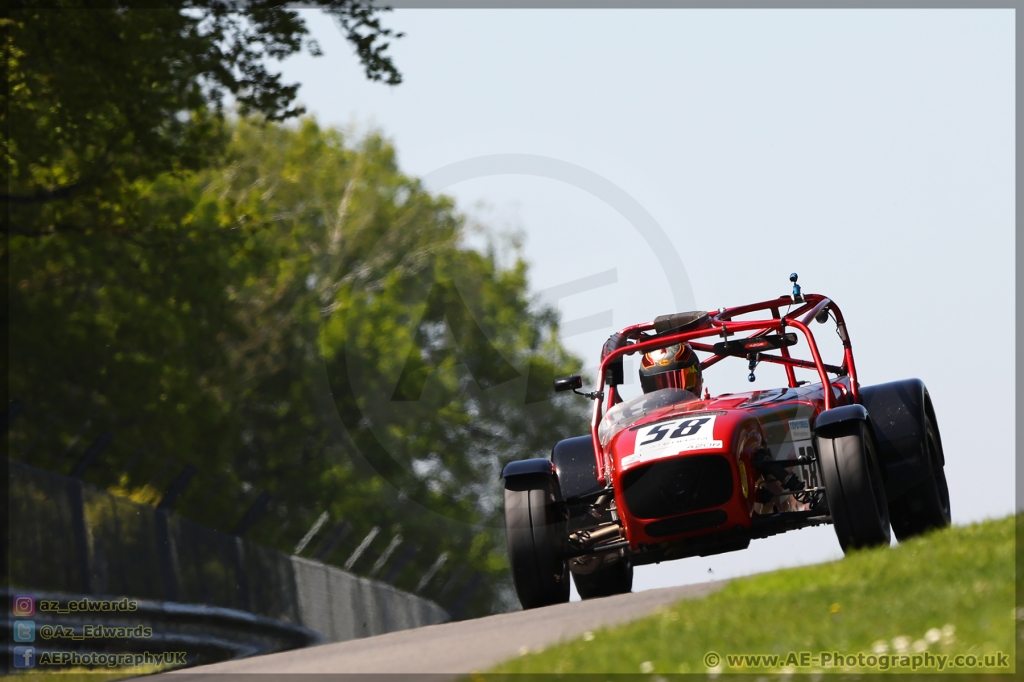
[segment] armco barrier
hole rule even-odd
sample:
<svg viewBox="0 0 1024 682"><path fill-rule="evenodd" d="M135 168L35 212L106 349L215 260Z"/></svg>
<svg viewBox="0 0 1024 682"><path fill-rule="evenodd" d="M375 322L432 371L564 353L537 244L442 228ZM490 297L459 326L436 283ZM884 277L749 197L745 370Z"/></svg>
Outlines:
<svg viewBox="0 0 1024 682"><path fill-rule="evenodd" d="M210 638L220 637L214 630L226 621L216 619L213 607L221 614L245 614L319 633L323 641L336 642L446 621L450 616L436 604L377 581L361 578L338 568L287 555L202 526L162 510L132 502L77 480L34 468L8 459L10 500L9 566L11 591L62 595L65 600L83 595L130 598L164 606L152 610L157 621L161 613L183 609L196 617L189 627L192 633L206 619L211 625ZM312 640L283 635L291 630L284 626L280 647L307 646ZM240 624L239 616L230 616L227 621Z"/></svg>

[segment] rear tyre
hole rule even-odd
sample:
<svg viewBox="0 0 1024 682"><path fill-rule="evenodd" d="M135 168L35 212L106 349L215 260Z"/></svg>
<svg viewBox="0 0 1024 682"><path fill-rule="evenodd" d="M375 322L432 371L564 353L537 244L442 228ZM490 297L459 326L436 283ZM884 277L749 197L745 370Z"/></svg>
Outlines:
<svg viewBox="0 0 1024 682"><path fill-rule="evenodd" d="M899 497L889 503L893 531L899 541L903 541L931 530L949 526L951 521L949 494L943 467L942 449L937 430L930 416L925 419L924 455L928 474L922 482Z"/></svg>
<svg viewBox="0 0 1024 682"><path fill-rule="evenodd" d="M844 553L854 549L885 545L890 543L890 530L889 511L878 463L874 439L866 422L857 420L839 426L842 430L833 438L818 437L817 442L828 505L837 536Z"/></svg>
<svg viewBox="0 0 1024 682"><path fill-rule="evenodd" d="M505 518L507 543L514 584L522 607L528 609L567 602L569 598L569 581L567 565L561 550L566 525L559 509L560 495L556 485L549 476L525 476L506 481L505 498Z"/></svg>
<svg viewBox="0 0 1024 682"><path fill-rule="evenodd" d="M573 581L580 596L583 600L627 593L631 592L633 579L633 567L629 559L622 559L588 574L572 574Z"/></svg>

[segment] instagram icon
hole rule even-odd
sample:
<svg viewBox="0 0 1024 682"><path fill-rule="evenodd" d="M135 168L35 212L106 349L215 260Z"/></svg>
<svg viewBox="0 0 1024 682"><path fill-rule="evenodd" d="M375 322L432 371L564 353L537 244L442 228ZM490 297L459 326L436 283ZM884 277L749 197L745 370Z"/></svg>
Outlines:
<svg viewBox="0 0 1024 682"><path fill-rule="evenodd" d="M34 615L35 611L35 601L33 596L27 595L16 595L13 599L13 615L17 617L29 617Z"/></svg>

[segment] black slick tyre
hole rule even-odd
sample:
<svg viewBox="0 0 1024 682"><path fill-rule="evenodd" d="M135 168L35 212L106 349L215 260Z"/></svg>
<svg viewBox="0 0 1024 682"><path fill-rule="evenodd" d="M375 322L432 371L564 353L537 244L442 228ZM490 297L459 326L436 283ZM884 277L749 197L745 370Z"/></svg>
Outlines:
<svg viewBox="0 0 1024 682"><path fill-rule="evenodd" d="M505 520L507 544L514 585L522 607L528 609L569 602L569 572L561 549L566 527L559 508L560 496L555 483L549 476L521 476L506 481L505 498Z"/></svg>
<svg viewBox="0 0 1024 682"><path fill-rule="evenodd" d="M943 467L942 449L937 429L929 415L925 420L923 445L927 475L923 481L903 494L898 498L890 502L890 511L893 531L899 541L903 541L931 530L943 528L950 525L951 517L949 494Z"/></svg>
<svg viewBox="0 0 1024 682"><path fill-rule="evenodd" d="M633 567L629 559L622 559L588 574L572 574L573 581L580 596L583 600L627 593L631 592L633 579Z"/></svg>
<svg viewBox="0 0 1024 682"><path fill-rule="evenodd" d="M889 511L873 438L869 427L865 421L855 420L839 426L839 431L828 438L816 437L826 491L826 497L837 537L844 553L854 549L888 545L890 541Z"/></svg>

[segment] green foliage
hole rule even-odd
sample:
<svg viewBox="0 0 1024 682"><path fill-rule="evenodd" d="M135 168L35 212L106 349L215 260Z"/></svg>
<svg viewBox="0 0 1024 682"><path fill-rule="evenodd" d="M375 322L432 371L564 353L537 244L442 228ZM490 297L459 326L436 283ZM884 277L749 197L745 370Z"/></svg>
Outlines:
<svg viewBox="0 0 1024 682"><path fill-rule="evenodd" d="M12 234L37 235L60 231L138 232L142 223L133 206L143 188L135 183L164 173L200 169L217 160L228 138L221 107L228 95L243 113L258 113L270 120L282 120L303 113L294 103L299 84L286 84L266 67L269 59L281 59L302 50L307 31L297 12L270 0L251 0L243 13L231 10L236 4L218 0L185 0L109 2L14 0L2 21L8 82L2 116L8 187L4 197L12 209L3 230ZM379 10L352 0L322 0L312 3L334 16L359 56L370 79L396 84L402 80L386 51L392 31L380 25ZM305 42L306 48L319 55L315 42Z"/></svg>
<svg viewBox="0 0 1024 682"><path fill-rule="evenodd" d="M1007 673L1013 671L1015 629L1014 556L1015 517L947 529L889 548L858 552L837 562L774 572L732 581L722 590L702 600L684 601L647 618L616 628L596 630L586 637L499 665L495 673L584 673L708 673L705 656L713 651L721 657L720 667L712 667L712 674L783 672L790 652L839 652L845 656L867 654L993 655L996 651L1008 655L1009 668L989 668L987 672ZM877 672L881 669L859 665L855 666L789 665L790 673L839 672ZM728 663L728 655L781 655L778 665ZM978 669L958 668L946 673L982 672ZM893 665L888 672L910 672ZM935 667L917 673L936 674Z"/></svg>
<svg viewBox="0 0 1024 682"><path fill-rule="evenodd" d="M406 539L377 577L386 576L405 550L419 549L393 581L409 590L443 551L449 559L424 593L450 606L474 580L483 580L462 614L482 613L509 605L498 472L511 459L546 455L555 440L587 430L581 403L550 393L550 377L578 370L580 363L559 345L555 312L531 304L527 268L520 258L504 268L496 252L483 253L464 247L465 220L446 197L433 196L398 170L391 145L373 134L355 144L307 119L295 128L244 119L232 125L224 163L216 168L137 181L137 229L130 233L61 231L41 237L11 236L11 394L27 407L11 430L11 456L66 474L96 433L110 431L114 441L86 474L86 479L137 500L154 504L187 463L200 469L175 509L190 519L230 532L260 493L269 492L273 502L246 537L290 552L324 510L331 518L303 554L324 550L331 529L344 519L354 528L325 558L341 564L374 525L383 529L353 570L366 573L396 533Z"/></svg>

